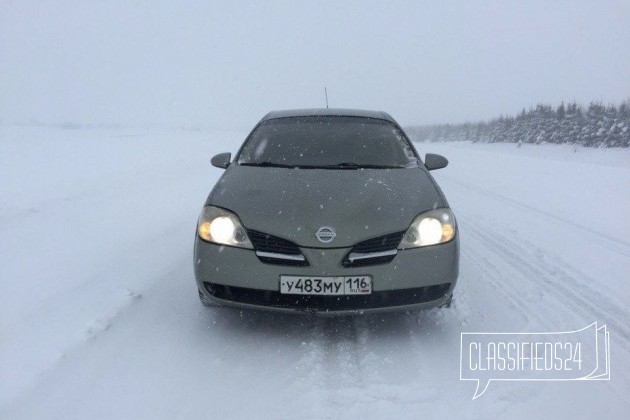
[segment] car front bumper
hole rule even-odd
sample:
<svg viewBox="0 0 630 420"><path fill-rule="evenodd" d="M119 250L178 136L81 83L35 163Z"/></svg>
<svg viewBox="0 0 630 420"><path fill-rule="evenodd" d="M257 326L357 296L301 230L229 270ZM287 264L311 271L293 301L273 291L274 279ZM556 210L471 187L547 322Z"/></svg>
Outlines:
<svg viewBox="0 0 630 420"><path fill-rule="evenodd" d="M346 267L341 263L351 248L299 248L309 262L309 266L294 266L262 263L253 250L211 244L196 238L194 256L194 266L197 286L204 299L219 305L290 312L298 311L337 314L375 312L431 308L447 303L457 282L459 263L459 243L457 235L452 241L443 244L399 251L390 263L352 267ZM370 275L372 279L372 294L356 296L309 296L280 294L279 281L281 275L304 276L349 276Z"/></svg>

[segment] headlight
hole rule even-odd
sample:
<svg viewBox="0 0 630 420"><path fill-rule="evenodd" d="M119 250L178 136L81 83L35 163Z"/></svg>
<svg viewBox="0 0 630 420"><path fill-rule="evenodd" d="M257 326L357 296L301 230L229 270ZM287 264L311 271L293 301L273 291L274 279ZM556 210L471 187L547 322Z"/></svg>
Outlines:
<svg viewBox="0 0 630 420"><path fill-rule="evenodd" d="M448 242L455 236L456 228L456 224L455 219L451 210L447 208L443 208L428 211L417 216L412 223L403 237L398 249L405 249L433 245Z"/></svg>
<svg viewBox="0 0 630 420"><path fill-rule="evenodd" d="M223 245L252 249L253 247L244 228L235 214L226 210L212 206L208 206L203 208L199 218L197 230L199 237L205 241Z"/></svg>

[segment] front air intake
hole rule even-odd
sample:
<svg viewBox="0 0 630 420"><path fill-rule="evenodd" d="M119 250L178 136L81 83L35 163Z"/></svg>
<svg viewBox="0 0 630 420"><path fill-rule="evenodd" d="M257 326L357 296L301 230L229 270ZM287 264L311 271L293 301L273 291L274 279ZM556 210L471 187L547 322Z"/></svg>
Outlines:
<svg viewBox="0 0 630 420"><path fill-rule="evenodd" d="M303 266L308 266L309 264L297 245L290 241L268 234L252 230L247 230L247 234L251 241L258 257L264 263L280 265Z"/></svg>
<svg viewBox="0 0 630 420"><path fill-rule="evenodd" d="M355 244L343 260L343 265L349 267L363 266L389 263L393 260L397 253L397 248L405 232L404 231L390 234L374 238Z"/></svg>

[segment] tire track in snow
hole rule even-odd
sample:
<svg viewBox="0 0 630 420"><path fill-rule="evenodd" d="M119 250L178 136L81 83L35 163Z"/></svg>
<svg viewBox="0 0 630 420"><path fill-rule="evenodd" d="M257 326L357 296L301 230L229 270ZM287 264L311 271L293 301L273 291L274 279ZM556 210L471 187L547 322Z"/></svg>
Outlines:
<svg viewBox="0 0 630 420"><path fill-rule="evenodd" d="M329 405L337 412L341 410L346 413L354 408L356 397L361 394L361 390L365 385L364 368L361 364L361 352L358 341L359 329L357 317L342 316L325 319L323 335L323 345L325 353L324 368L328 390L327 400Z"/></svg>
<svg viewBox="0 0 630 420"><path fill-rule="evenodd" d="M630 257L630 243L618 238L594 230L590 228L527 204L521 202L484 188L447 176L440 176L451 183L458 185L459 187L483 196L489 198L496 200L522 210L537 214L561 223L581 230L589 236L591 241L600 245L606 249L616 252L626 257Z"/></svg>
<svg viewBox="0 0 630 420"><path fill-rule="evenodd" d="M326 381L326 373L324 367L326 357L325 350L322 345L322 337L324 329L324 318L309 317L305 319L309 329L308 338L302 342L302 347L306 350L294 367L296 382L291 384L292 389L288 392L294 394L297 386L297 398L304 396L309 396L308 402L309 409L304 412L308 412L310 417L314 419L331 418L328 412Z"/></svg>
<svg viewBox="0 0 630 420"><path fill-rule="evenodd" d="M413 387L389 383L382 377L395 363L389 359L392 342L381 337L394 328L409 331L418 326L415 318L400 313L393 315L369 315L322 318L314 322L310 342L302 344L310 347L298 364L298 371L309 369L300 382L300 388L313 397L310 402L313 418L337 418L341 415L351 418L364 418L367 414L373 414L373 410L385 410L393 404L418 404L435 401L438 393L426 384L427 378L423 376L414 382ZM402 339L407 345L403 346L405 352L417 356L415 365L421 365L424 360L422 352L415 348L419 343L404 334L395 336ZM413 325L407 325L411 318Z"/></svg>
<svg viewBox="0 0 630 420"><path fill-rule="evenodd" d="M604 322L610 329L614 353L621 349L626 358L630 355L628 351L630 340L627 326L622 321L627 318L622 305L613 301L588 285L596 282L555 256L549 260L542 258L541 250L525 240L514 240L492 230L482 223L478 228L467 222L467 217L462 217L462 225L472 243L462 250L463 260L477 266L484 275L480 280L484 280L514 308L519 316L524 317L529 324L525 329L557 331L559 322L571 326L566 328L578 328L594 321ZM629 385L627 378L617 378L622 382L610 389L623 401L630 403L625 391ZM533 255L534 259L530 261L524 256ZM622 345L616 345L619 339ZM480 224L479 220L475 219L475 223Z"/></svg>
<svg viewBox="0 0 630 420"><path fill-rule="evenodd" d="M571 312L585 319L590 319L595 315L602 318L616 335L630 345L630 328L619 321L625 317L626 312L624 308L617 305L609 298L604 296L596 289L589 287L588 281L579 281L562 269L561 264L549 262L539 258L529 262L523 255L529 255L528 249L540 250L533 245L521 239L520 243L500 234L495 231L488 235L489 227L479 228L469 223L468 228L471 233L481 239L483 244L502 259L507 262L518 272L525 274L523 278L534 285L546 296L550 296ZM557 256L554 260L561 261ZM597 284L594 280L590 284ZM515 292L514 297L519 296Z"/></svg>
<svg viewBox="0 0 630 420"><path fill-rule="evenodd" d="M480 280L486 280L493 291L502 295L504 301L508 303L511 308L514 308L521 319L527 323L533 317L529 312L529 308L528 303L518 296L513 293L510 288L505 288L505 282L501 281L502 276L497 274L502 272L496 263L492 263L489 258L481 252L479 252L474 248L464 248L462 251L462 260L466 261L476 267L476 271L480 272L483 276ZM539 323L546 324L546 320L533 314ZM482 310L479 314L484 321L486 317ZM457 299L466 299L465 295Z"/></svg>
<svg viewBox="0 0 630 420"><path fill-rule="evenodd" d="M355 409L357 399L366 385L366 376L370 370L366 368L363 358L366 352L365 346L366 338L369 332L360 317L315 317L307 319L309 327L308 340L301 344L307 349L296 365L296 376L300 378L297 382L298 393L310 396L308 413L314 418L336 418L343 412L345 417L349 412Z"/></svg>
<svg viewBox="0 0 630 420"><path fill-rule="evenodd" d="M389 357L393 345L418 357L413 361L405 359L405 364L417 365L422 359L422 352L417 347L418 342L413 340L410 331L417 326L416 319L401 313L352 316L346 320L342 318L332 320L331 326L341 334L328 335L328 346L334 355L334 363L329 363L327 369L330 379L338 379L338 385L330 399L334 407L343 410L344 417L357 418L365 417L366 413L373 414L373 410L386 410L394 404L413 404L436 400L436 393L421 382L413 382L418 386L410 387L389 383L384 377L395 364ZM400 342L395 342L382 338L393 331L408 331L404 334L393 334ZM409 326L410 319L414 321L413 326ZM335 372L342 372L338 376Z"/></svg>

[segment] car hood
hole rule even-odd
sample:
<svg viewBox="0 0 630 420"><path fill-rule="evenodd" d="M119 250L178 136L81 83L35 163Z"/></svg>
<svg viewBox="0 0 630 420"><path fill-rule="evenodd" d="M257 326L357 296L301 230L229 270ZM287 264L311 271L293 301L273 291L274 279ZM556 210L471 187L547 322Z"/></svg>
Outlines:
<svg viewBox="0 0 630 420"><path fill-rule="evenodd" d="M321 169L298 169L242 166L232 163L210 194L206 203L227 209L236 213L246 228L287 239L300 246L324 248L349 247L363 240L406 230L416 215L423 211L445 206L445 202L431 177L422 168L337 170ZM323 226L333 227L337 233L335 239L327 244L321 243L314 234Z"/></svg>

